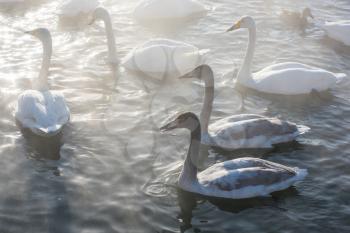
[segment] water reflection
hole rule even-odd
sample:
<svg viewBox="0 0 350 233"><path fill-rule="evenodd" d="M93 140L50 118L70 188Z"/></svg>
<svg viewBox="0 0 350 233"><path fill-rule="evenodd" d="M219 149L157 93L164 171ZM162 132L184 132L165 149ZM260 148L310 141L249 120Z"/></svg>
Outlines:
<svg viewBox="0 0 350 233"><path fill-rule="evenodd" d="M229 199L212 197L208 197L188 192L183 190L179 188L177 190L178 198L178 202L180 209L180 213L178 217L180 224L180 230L182 233L187 232L191 229L194 232L201 232L201 230L192 225L193 214L193 210L197 207L198 204L203 204L200 202L208 202L213 205L220 210L223 211L235 214L237 214L245 210L253 208L273 208L279 211L288 211L285 209L278 206L282 203L288 198L297 196L298 192L296 188L292 186L286 190L275 192L268 196L264 197L260 197L244 199ZM200 221L201 223L206 222L204 221Z"/></svg>

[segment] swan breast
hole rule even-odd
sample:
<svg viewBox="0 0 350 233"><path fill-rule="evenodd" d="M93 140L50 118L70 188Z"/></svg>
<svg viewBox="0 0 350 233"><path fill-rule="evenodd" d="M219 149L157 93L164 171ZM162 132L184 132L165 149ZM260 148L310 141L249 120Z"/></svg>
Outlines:
<svg viewBox="0 0 350 233"><path fill-rule="evenodd" d="M21 94L18 99L18 105L16 114L16 118L20 123L23 128L27 128L31 129L34 133L47 134L55 134L59 132L63 126L69 121L69 117L70 113L63 96L59 93L56 93L48 91L43 92L31 90L28 90Z"/></svg>

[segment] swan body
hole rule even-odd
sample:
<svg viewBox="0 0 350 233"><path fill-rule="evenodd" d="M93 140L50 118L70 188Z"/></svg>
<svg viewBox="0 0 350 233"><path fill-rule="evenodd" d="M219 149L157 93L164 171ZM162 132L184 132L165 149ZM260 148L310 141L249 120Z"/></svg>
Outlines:
<svg viewBox="0 0 350 233"><path fill-rule="evenodd" d="M200 123L197 117L192 113L184 113L175 120L161 128L163 130L171 130L177 128L185 128L191 130L191 144L182 170L179 178L178 185L183 189L187 191L203 195L223 198L240 199L257 197L262 196L266 196L273 192L279 191L287 188L299 181L303 180L307 174L307 170L303 169L289 167L279 164L256 158L240 158L218 163L200 172L197 171L197 166L195 165L199 155L199 143L201 140Z"/></svg>
<svg viewBox="0 0 350 233"><path fill-rule="evenodd" d="M212 69L207 65L201 65L191 72L181 77L182 78L194 77L203 80L205 83L205 91L204 102L200 116L202 137L202 144L220 147L229 150L244 148L269 148L275 144L287 142L294 140L296 137L310 130L308 127L281 120L277 118L269 117L253 114L244 114L231 116L218 120L213 123L209 124L214 98L214 75Z"/></svg>
<svg viewBox="0 0 350 233"><path fill-rule="evenodd" d="M28 129L37 135L47 137L56 135L62 130L63 126L69 122L70 114L69 109L62 94L49 91L47 80L52 50L52 45L50 32L47 29L41 28L28 32L27 33L36 37L42 41L44 50L44 54L41 71L40 72L38 82L38 90L28 90L19 95L17 109L15 115L16 121L20 128Z"/></svg>
<svg viewBox="0 0 350 233"><path fill-rule="evenodd" d="M60 15L68 17L73 17L82 14L87 14L91 13L98 7L99 3L99 1L95 0L65 0L60 7Z"/></svg>
<svg viewBox="0 0 350 233"><path fill-rule="evenodd" d="M333 39L339 41L348 46L350 46L350 20L341 20L343 21L330 22L326 22L321 26L325 31L327 35L328 36Z"/></svg>
<svg viewBox="0 0 350 233"><path fill-rule="evenodd" d="M305 8L302 13L298 12L283 10L280 16L281 20L288 24L292 26L296 26L303 27L307 26L308 22L308 17L313 18L314 18L311 12L310 8Z"/></svg>
<svg viewBox="0 0 350 233"><path fill-rule="evenodd" d="M153 39L137 47L128 54L122 61L122 65L127 69L136 72L140 72L146 74L152 78L161 79L165 76L173 76L178 77L192 70L199 65L204 63L204 50L200 50L196 47L192 45L178 41L166 39Z"/></svg>
<svg viewBox="0 0 350 233"><path fill-rule="evenodd" d="M199 14L204 14L207 10L204 5L195 0L142 0L134 10L134 16L137 20L142 21L147 20L158 20L179 19L188 18L194 16L201 15Z"/></svg>
<svg viewBox="0 0 350 233"><path fill-rule="evenodd" d="M318 91L325 91L333 87L347 75L343 73L334 73L326 70L295 62L290 62L275 64L267 67L255 73L251 73L251 65L254 53L256 40L256 30L255 21L250 16L245 16L229 29L228 31L236 30L240 28L248 28L249 32L249 43L244 62L237 76L237 83L252 89L265 93L287 95L293 95L308 94L315 90Z"/></svg>

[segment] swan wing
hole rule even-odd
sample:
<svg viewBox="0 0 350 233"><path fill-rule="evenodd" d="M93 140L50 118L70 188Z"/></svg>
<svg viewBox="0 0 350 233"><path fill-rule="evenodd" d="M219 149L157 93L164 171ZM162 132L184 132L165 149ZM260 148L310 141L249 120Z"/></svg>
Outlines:
<svg viewBox="0 0 350 233"><path fill-rule="evenodd" d="M162 79L166 75L180 76L192 70L199 65L203 63L203 52L196 47L192 45L177 41L164 39L155 39L147 42L131 51L122 61L123 66L129 70L146 73L153 78Z"/></svg>
<svg viewBox="0 0 350 233"><path fill-rule="evenodd" d="M260 117L261 118L256 118L237 121L233 121L229 118L222 119L210 125L209 129L212 141L215 145L227 149L250 148L264 148L269 147L273 144L290 141L295 139L295 137L302 133L296 124L287 121L283 121L276 118L272 118Z"/></svg>
<svg viewBox="0 0 350 233"><path fill-rule="evenodd" d="M134 17L139 20L149 20L170 19L177 19L190 17L194 15L205 13L207 11L204 5L195 0L145 0L141 1L134 11Z"/></svg>
<svg viewBox="0 0 350 233"><path fill-rule="evenodd" d="M330 72L325 70L302 64L298 63L284 63L280 64L276 64L268 67L258 72L253 74L254 83L252 87L259 90L259 91L276 94L294 95L301 94L308 94L314 90L320 91L324 91L334 86L338 81L338 79L345 76L345 74L338 74Z"/></svg>
<svg viewBox="0 0 350 233"><path fill-rule="evenodd" d="M350 46L350 36L349 38L350 30L350 20L342 20L344 21L328 22L324 23L322 26L328 36L334 39L344 43L345 45Z"/></svg>
<svg viewBox="0 0 350 233"><path fill-rule="evenodd" d="M263 196L275 191L285 189L297 181L302 180L307 174L306 170L296 168L292 168L265 160L252 158L241 158L220 163L213 166L198 174L198 180L202 188L202 192L206 195L208 195L231 198L247 198L257 196Z"/></svg>
<svg viewBox="0 0 350 233"><path fill-rule="evenodd" d="M48 91L42 92L31 90L25 92L20 95L18 101L18 105L16 115L16 119L21 123L22 127L27 128L34 130L34 133L40 132L43 134L48 134L52 132L56 132L60 130L69 120L70 113L68 108L62 95L58 93L52 93Z"/></svg>

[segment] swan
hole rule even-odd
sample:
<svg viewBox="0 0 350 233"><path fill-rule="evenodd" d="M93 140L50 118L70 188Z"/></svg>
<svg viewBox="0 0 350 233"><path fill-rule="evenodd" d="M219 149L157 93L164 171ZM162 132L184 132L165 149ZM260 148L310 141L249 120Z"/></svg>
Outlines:
<svg viewBox="0 0 350 233"><path fill-rule="evenodd" d="M183 168L179 177L178 184L181 189L206 196L210 196L224 198L239 199L256 197L261 196L266 196L273 192L285 189L297 182L303 180L307 174L307 169L302 169L289 167L279 164L256 158L252 158L248 157L230 160L216 164L200 172L197 171L196 162L199 156L199 152L201 137L201 128L199 120L195 114L191 113L185 113L178 116L175 120L160 128L163 132L178 128L183 128L191 131L191 140L189 149L184 164Z"/></svg>
<svg viewBox="0 0 350 233"><path fill-rule="evenodd" d="M97 20L101 20L104 22L106 33L107 38L108 54L108 60L110 64L114 65L118 65L119 63L117 56L115 41L115 39L111 18L109 13L105 8L101 7L97 7L93 12L91 22L88 24L92 24Z"/></svg>
<svg viewBox="0 0 350 233"><path fill-rule="evenodd" d="M142 0L136 7L134 11L134 18L140 22L145 21L149 21L153 20L155 21L159 20L184 19L195 16L198 16L206 13L207 11L206 7L198 1L194 0Z"/></svg>
<svg viewBox="0 0 350 233"><path fill-rule="evenodd" d="M205 62L205 55L209 50L200 50L195 46L182 42L168 39L158 38L148 41L135 48L124 57L121 64L128 70L134 72L140 72L147 75L152 78L160 80L166 77L178 77L192 70L199 65Z"/></svg>
<svg viewBox="0 0 350 233"><path fill-rule="evenodd" d="M89 20L91 17L91 15L94 11L99 5L99 1L97 0L66 0L59 5L58 10L59 19L60 25L66 26L71 27L69 26L78 27L85 26L88 24Z"/></svg>
<svg viewBox="0 0 350 233"><path fill-rule="evenodd" d="M194 69L198 65L204 63L204 55L209 50L200 50L196 47L192 45L174 40L158 38L159 39L152 39L135 48L131 51L122 59L121 64L123 67L132 72L147 74L150 77L160 80L167 76L180 76ZM100 19L104 22L106 29L108 52L108 59L111 64L119 64L116 51L115 40L110 14L104 7L97 7L94 12L90 24L91 24Z"/></svg>
<svg viewBox="0 0 350 233"><path fill-rule="evenodd" d="M50 33L46 28L39 28L32 31L28 31L27 33L39 39L43 45L43 57L42 64L37 85L37 90L28 90L22 93L18 98L18 102L17 109L15 114L16 122L21 129L28 129L36 135L48 137L56 135L62 130L63 126L69 122L70 114L69 109L62 94L60 93L50 91L48 85L48 78L50 62L52 51L52 41Z"/></svg>
<svg viewBox="0 0 350 233"><path fill-rule="evenodd" d="M203 80L205 83L205 91L204 102L200 116L202 139L202 144L219 147L230 150L242 148L270 148L274 144L286 142L294 140L296 137L310 130L308 127L295 124L287 121L283 121L277 118L268 117L252 114L245 114L235 115L221 119L209 125L210 118L214 99L214 75L210 66L206 65L201 65L191 72L179 78L195 78Z"/></svg>
<svg viewBox="0 0 350 233"><path fill-rule="evenodd" d="M230 28L226 31L231 31L246 27L249 31L249 43L244 62L237 76L237 83L244 86L261 92L273 94L290 95L308 94L314 91L325 91L333 87L347 75L343 73L335 73L319 68L295 62L288 62L271 65L255 73L250 72L255 48L256 38L256 27L254 19L249 16L244 16Z"/></svg>
<svg viewBox="0 0 350 233"><path fill-rule="evenodd" d="M293 26L306 27L308 23L308 17L312 18L312 19L314 18L311 12L310 8L305 8L302 12L302 13L284 10L282 12L280 16L281 20L288 24Z"/></svg>
<svg viewBox="0 0 350 233"><path fill-rule="evenodd" d="M350 20L339 20L341 21L327 22L321 24L321 28L324 30L328 37L341 42L345 45L348 46L350 46Z"/></svg>

